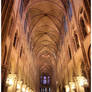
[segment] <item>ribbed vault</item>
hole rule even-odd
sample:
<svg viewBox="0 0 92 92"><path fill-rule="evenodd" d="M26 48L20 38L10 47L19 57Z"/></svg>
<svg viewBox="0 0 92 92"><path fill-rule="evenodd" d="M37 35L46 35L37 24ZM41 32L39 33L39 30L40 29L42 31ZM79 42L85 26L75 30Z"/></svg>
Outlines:
<svg viewBox="0 0 92 92"><path fill-rule="evenodd" d="M63 27L64 29L64 16L66 16L65 12L65 8L63 6L62 2L59 0L31 0L27 6L24 12L27 15L24 15L26 20L27 20L27 22L29 29L30 38L31 46L31 50L33 54L33 56L36 60L37 61L39 62L39 70L40 74L47 74L51 76L53 76L55 72L56 65L58 61L58 54L60 50L60 46L63 44L61 44L62 38L64 34Z"/></svg>

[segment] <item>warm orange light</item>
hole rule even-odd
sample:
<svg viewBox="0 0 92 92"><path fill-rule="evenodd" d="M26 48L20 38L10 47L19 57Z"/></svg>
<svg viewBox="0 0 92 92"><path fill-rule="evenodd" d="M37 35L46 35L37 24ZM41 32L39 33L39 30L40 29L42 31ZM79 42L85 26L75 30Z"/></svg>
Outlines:
<svg viewBox="0 0 92 92"><path fill-rule="evenodd" d="M9 74L6 81L6 84L10 86L14 85L14 83L16 80L16 74Z"/></svg>
<svg viewBox="0 0 92 92"><path fill-rule="evenodd" d="M69 82L70 87L72 90L76 88L75 83L73 82Z"/></svg>
<svg viewBox="0 0 92 92"><path fill-rule="evenodd" d="M18 81L17 84L17 89L20 90L22 85L22 81Z"/></svg>
<svg viewBox="0 0 92 92"><path fill-rule="evenodd" d="M26 92L30 92L30 90L28 86L26 89Z"/></svg>
<svg viewBox="0 0 92 92"><path fill-rule="evenodd" d="M21 88L20 84L17 84L17 89L20 89Z"/></svg>
<svg viewBox="0 0 92 92"><path fill-rule="evenodd" d="M66 92L69 92L70 90L69 85L65 85Z"/></svg>
<svg viewBox="0 0 92 92"><path fill-rule="evenodd" d="M14 84L14 80L13 79L9 79L8 83L10 86Z"/></svg>
<svg viewBox="0 0 92 92"><path fill-rule="evenodd" d="M26 92L26 86L25 83L22 87L22 92Z"/></svg>
<svg viewBox="0 0 92 92"><path fill-rule="evenodd" d="M85 86L88 86L88 82L86 78L82 76L79 76L78 75L77 80L79 84L79 86L83 86L81 87Z"/></svg>

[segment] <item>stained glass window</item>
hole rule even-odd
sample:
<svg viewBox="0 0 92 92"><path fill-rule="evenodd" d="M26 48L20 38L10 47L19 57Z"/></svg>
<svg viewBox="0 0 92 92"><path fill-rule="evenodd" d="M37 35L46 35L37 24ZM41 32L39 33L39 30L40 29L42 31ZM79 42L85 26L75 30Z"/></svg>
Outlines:
<svg viewBox="0 0 92 92"><path fill-rule="evenodd" d="M23 7L23 0L21 0L21 1L19 12L22 19Z"/></svg>
<svg viewBox="0 0 92 92"><path fill-rule="evenodd" d="M64 17L64 28L65 34L68 30L68 26L65 16Z"/></svg>
<svg viewBox="0 0 92 92"><path fill-rule="evenodd" d="M40 82L42 85L42 76L40 76Z"/></svg>
<svg viewBox="0 0 92 92"><path fill-rule="evenodd" d="M70 47L68 45L69 56L71 60L72 57Z"/></svg>
<svg viewBox="0 0 92 92"><path fill-rule="evenodd" d="M46 80L46 76L44 76L44 80Z"/></svg>
<svg viewBox="0 0 92 92"><path fill-rule="evenodd" d="M50 76L47 76L43 75L45 76L40 76L40 83L43 85L49 85L50 83Z"/></svg>
<svg viewBox="0 0 92 92"><path fill-rule="evenodd" d="M70 0L68 0L68 8L69 20L71 20L72 16L72 3L71 5Z"/></svg>
<svg viewBox="0 0 92 92"><path fill-rule="evenodd" d="M50 84L50 77L48 75L48 84Z"/></svg>
<svg viewBox="0 0 92 92"><path fill-rule="evenodd" d="M24 32L26 33L27 26L27 22L25 18L24 27Z"/></svg>
<svg viewBox="0 0 92 92"><path fill-rule="evenodd" d="M47 82L46 77L45 75L43 79L43 84L45 84L45 86Z"/></svg>

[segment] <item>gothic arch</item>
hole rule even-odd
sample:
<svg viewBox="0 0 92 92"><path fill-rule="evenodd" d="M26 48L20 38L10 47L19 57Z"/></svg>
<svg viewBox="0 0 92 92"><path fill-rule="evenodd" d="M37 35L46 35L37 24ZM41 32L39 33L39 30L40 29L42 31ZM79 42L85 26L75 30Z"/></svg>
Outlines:
<svg viewBox="0 0 92 92"><path fill-rule="evenodd" d="M82 16L80 19L80 25L82 33L84 37L84 39L87 35L87 31L85 22Z"/></svg>
<svg viewBox="0 0 92 92"><path fill-rule="evenodd" d="M5 44L4 55L3 64L6 64L6 60L7 54L7 46Z"/></svg>
<svg viewBox="0 0 92 92"><path fill-rule="evenodd" d="M88 50L88 57L90 65L91 65L91 45L90 43Z"/></svg>
<svg viewBox="0 0 92 92"><path fill-rule="evenodd" d="M75 46L77 50L79 47L79 40L78 36L76 32L74 32L74 38L75 44L77 46Z"/></svg>

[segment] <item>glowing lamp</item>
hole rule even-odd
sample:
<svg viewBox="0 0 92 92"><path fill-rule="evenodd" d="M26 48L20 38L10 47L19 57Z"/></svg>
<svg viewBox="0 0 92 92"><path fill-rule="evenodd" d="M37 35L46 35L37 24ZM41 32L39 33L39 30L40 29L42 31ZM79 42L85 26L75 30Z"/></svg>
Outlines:
<svg viewBox="0 0 92 92"><path fill-rule="evenodd" d="M26 92L30 92L30 90L28 86L26 89Z"/></svg>
<svg viewBox="0 0 92 92"><path fill-rule="evenodd" d="M22 87L22 92L26 92L26 86L25 83Z"/></svg>
<svg viewBox="0 0 92 92"><path fill-rule="evenodd" d="M20 90L22 85L22 81L18 81L17 84L17 90Z"/></svg>
<svg viewBox="0 0 92 92"><path fill-rule="evenodd" d="M78 76L77 79L77 80L79 84L79 86L83 87L84 86L88 86L88 82L86 78L82 76Z"/></svg>
<svg viewBox="0 0 92 92"><path fill-rule="evenodd" d="M6 81L6 84L10 86L13 86L15 81L16 81L16 74L9 74Z"/></svg>
<svg viewBox="0 0 92 92"><path fill-rule="evenodd" d="M73 91L76 87L74 82L69 82L70 87Z"/></svg>
<svg viewBox="0 0 92 92"><path fill-rule="evenodd" d="M69 92L70 90L69 85L65 85L66 92Z"/></svg>

